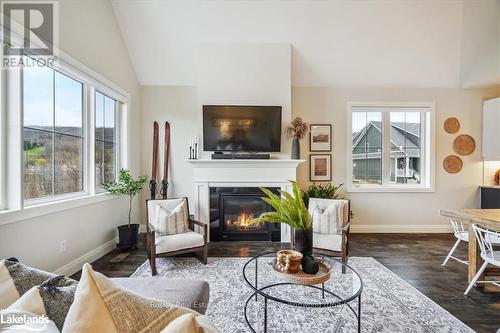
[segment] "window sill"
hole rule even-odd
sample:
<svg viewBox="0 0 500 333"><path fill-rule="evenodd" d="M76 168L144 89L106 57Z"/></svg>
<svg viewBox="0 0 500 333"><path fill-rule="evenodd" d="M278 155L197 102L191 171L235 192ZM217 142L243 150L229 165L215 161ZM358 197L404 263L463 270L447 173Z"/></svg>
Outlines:
<svg viewBox="0 0 500 333"><path fill-rule="evenodd" d="M20 210L6 210L0 211L0 226L3 225L21 221L34 218L59 212L89 205L101 202L120 198L122 196L116 196L109 193L101 193L99 194L82 196L76 197L33 205L28 206Z"/></svg>
<svg viewBox="0 0 500 333"><path fill-rule="evenodd" d="M371 192L380 193L431 193L435 192L434 187L418 186L413 187L405 186L351 186L347 188L347 192L356 193L373 193Z"/></svg>

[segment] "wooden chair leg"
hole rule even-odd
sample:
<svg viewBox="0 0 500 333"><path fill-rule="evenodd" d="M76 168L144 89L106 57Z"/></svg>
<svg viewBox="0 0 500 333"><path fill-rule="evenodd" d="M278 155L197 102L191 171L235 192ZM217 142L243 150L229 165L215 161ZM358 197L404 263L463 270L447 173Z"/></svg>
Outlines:
<svg viewBox="0 0 500 333"><path fill-rule="evenodd" d="M208 247L206 243L203 250L203 259L202 261L205 266L208 262Z"/></svg>
<svg viewBox="0 0 500 333"><path fill-rule="evenodd" d="M152 256L150 260L150 264L152 275L152 276L156 276L158 274L157 271L156 262L156 258Z"/></svg>
<svg viewBox="0 0 500 333"><path fill-rule="evenodd" d="M150 237L148 233L146 236L146 246L148 258L149 261L151 261L151 252Z"/></svg>
<svg viewBox="0 0 500 333"><path fill-rule="evenodd" d="M156 258L156 252L155 245L154 241L150 240L150 246L148 250L149 254L149 258L152 275L153 276L157 275Z"/></svg>
<svg viewBox="0 0 500 333"><path fill-rule="evenodd" d="M342 264L343 262L342 270L342 274L345 274L346 272L346 266L344 265L347 265L347 255L343 250L342 255Z"/></svg>
<svg viewBox="0 0 500 333"><path fill-rule="evenodd" d="M196 257L205 265L208 263L208 248L206 244L201 251L195 252Z"/></svg>

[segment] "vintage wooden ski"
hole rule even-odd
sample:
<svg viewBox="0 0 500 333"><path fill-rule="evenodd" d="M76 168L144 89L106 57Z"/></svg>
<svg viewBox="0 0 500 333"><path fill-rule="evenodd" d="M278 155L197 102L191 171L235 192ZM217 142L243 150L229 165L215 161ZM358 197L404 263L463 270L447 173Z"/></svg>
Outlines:
<svg viewBox="0 0 500 333"><path fill-rule="evenodd" d="M158 155L159 135L159 127L157 122L155 120L153 127L153 145L152 164L151 177L149 185L151 195L151 199L156 199L157 187L157 180L156 182L157 174L157 159Z"/></svg>
<svg viewBox="0 0 500 333"><path fill-rule="evenodd" d="M169 165L170 131L170 125L168 121L166 121L165 124L165 132L164 153L164 165L163 174L162 185L160 193L161 194L163 199L167 199L168 189L169 184L168 181L168 169Z"/></svg>

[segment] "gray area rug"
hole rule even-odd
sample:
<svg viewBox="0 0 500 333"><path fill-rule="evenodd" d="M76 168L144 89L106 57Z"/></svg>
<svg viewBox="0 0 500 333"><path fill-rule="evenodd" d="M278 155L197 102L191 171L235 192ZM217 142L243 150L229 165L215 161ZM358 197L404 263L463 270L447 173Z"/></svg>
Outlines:
<svg viewBox="0 0 500 333"><path fill-rule="evenodd" d="M474 332L474 331L389 270L373 258L367 257L354 257L349 260L350 266L358 272L363 282L361 324L361 332ZM210 303L206 314L215 325L223 332L251 332L245 321L244 306L252 291L245 281L242 274L243 267L249 258L210 258L208 265L203 265L195 258L157 258L158 276L170 278L203 279L210 283ZM339 332L357 332L357 320L349 308L345 305L329 308L307 308L295 307L268 301L268 332L312 332L316 333ZM282 296L289 295L296 301L321 300L321 292L309 288L295 287L291 290L284 287L275 291ZM257 301L250 300L248 310L248 318L257 332L263 332L263 298L259 297ZM352 282L353 274L339 275L325 285L331 289L341 290L345 284L346 294L352 293ZM151 277L149 263L145 262L131 277ZM352 300L351 305L357 311L357 300ZM259 285L264 285L267 281L259 281Z"/></svg>

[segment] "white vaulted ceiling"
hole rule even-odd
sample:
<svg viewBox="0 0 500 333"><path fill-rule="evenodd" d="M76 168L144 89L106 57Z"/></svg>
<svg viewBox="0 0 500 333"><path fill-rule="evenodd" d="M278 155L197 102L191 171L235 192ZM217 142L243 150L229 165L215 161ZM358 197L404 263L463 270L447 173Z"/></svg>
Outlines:
<svg viewBox="0 0 500 333"><path fill-rule="evenodd" d="M499 51L500 0L416 0L381 1L377 0L330 1L324 0L297 1L277 0L218 1L212 0L190 1L111 0L140 83L144 85L197 85L197 52L199 45L210 43L289 43L292 47L292 86L401 86L440 87L481 86L497 84L500 70Z"/></svg>

